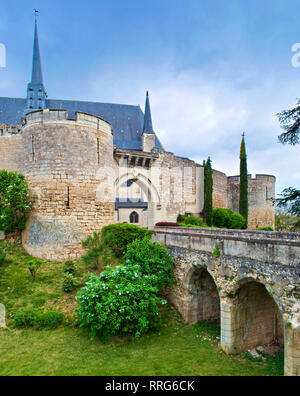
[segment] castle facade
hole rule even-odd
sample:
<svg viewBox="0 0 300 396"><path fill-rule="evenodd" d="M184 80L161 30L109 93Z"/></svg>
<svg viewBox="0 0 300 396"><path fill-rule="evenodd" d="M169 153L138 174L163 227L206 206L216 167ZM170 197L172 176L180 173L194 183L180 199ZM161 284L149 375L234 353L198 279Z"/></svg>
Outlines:
<svg viewBox="0 0 300 396"><path fill-rule="evenodd" d="M76 259L82 252L81 241L86 235L110 223L121 222L132 223L151 228L158 222L175 222L179 213L190 212L199 217L204 205L204 170L202 165L168 152L164 149L153 128L149 96L147 92L144 114L139 106L48 99L43 80L37 23L34 35L33 64L31 81L28 85L26 99L10 98L0 98L0 168L25 174L34 202L34 207L23 235L23 245L31 255L52 260ZM249 229L264 226L274 226L274 209L270 198L275 197L275 177L268 175L249 176ZM214 170L214 184L213 199L214 207L231 208L238 213L239 187L239 176L227 177L224 173Z"/></svg>

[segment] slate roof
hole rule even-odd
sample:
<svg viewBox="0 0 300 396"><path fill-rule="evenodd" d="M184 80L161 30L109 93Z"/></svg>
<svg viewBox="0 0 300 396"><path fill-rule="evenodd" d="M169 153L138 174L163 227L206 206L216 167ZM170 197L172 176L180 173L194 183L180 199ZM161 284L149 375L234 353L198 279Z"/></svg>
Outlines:
<svg viewBox="0 0 300 396"><path fill-rule="evenodd" d="M56 100L46 99L46 108L53 109L62 109L68 111L69 118L75 119L75 112L80 111L98 116L107 121L112 125L114 136L114 143L117 148L126 149L142 150L142 138L144 122L144 114L139 106L127 105L78 101ZM20 125L22 117L25 117L26 99L10 98L0 97L0 124L5 124ZM159 140L156 135L156 147L163 148Z"/></svg>

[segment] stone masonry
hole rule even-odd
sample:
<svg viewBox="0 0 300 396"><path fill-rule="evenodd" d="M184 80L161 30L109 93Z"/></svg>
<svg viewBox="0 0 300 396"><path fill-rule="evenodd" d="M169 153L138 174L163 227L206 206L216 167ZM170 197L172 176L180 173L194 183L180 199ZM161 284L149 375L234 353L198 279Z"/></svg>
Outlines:
<svg viewBox="0 0 300 396"><path fill-rule="evenodd" d="M81 240L89 234L103 226L114 222L114 198L107 179L97 173L98 167L113 163L113 145L110 125L99 118L78 112L76 121L67 119L67 111L44 111L30 113L26 119L26 123L23 128L24 162L25 175L34 201L34 209L28 221L26 229L23 235L23 244L26 250L32 255L52 260L75 259L82 255ZM97 201L97 190L100 186L106 197L105 201Z"/></svg>

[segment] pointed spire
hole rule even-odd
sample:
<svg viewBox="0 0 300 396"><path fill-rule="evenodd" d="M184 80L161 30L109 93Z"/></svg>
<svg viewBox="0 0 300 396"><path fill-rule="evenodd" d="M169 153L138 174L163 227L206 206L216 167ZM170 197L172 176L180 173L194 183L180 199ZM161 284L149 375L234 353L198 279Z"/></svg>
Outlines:
<svg viewBox="0 0 300 396"><path fill-rule="evenodd" d="M35 23L34 40L33 51L32 72L32 76L31 83L34 84L43 84L43 80L42 69L40 51L39 42L38 31L37 18L35 18Z"/></svg>
<svg viewBox="0 0 300 396"><path fill-rule="evenodd" d="M152 122L151 112L150 105L149 94L147 90L146 98L145 111L144 120L144 124L143 133L154 133Z"/></svg>
<svg viewBox="0 0 300 396"><path fill-rule="evenodd" d="M28 85L27 90L27 111L30 110L42 109L46 108L46 100L47 96L43 81L43 77L42 70L39 42L38 32L37 15L39 11L35 10L35 19L34 40L33 49L32 72L31 81Z"/></svg>

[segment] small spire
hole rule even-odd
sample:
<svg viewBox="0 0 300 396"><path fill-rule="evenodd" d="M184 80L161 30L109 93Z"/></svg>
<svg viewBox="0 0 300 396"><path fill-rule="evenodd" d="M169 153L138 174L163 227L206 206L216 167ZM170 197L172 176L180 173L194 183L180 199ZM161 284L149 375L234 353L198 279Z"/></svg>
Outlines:
<svg viewBox="0 0 300 396"><path fill-rule="evenodd" d="M150 106L149 93L147 90L146 97L145 111L144 120L144 124L143 133L154 133L153 129L151 111Z"/></svg>

